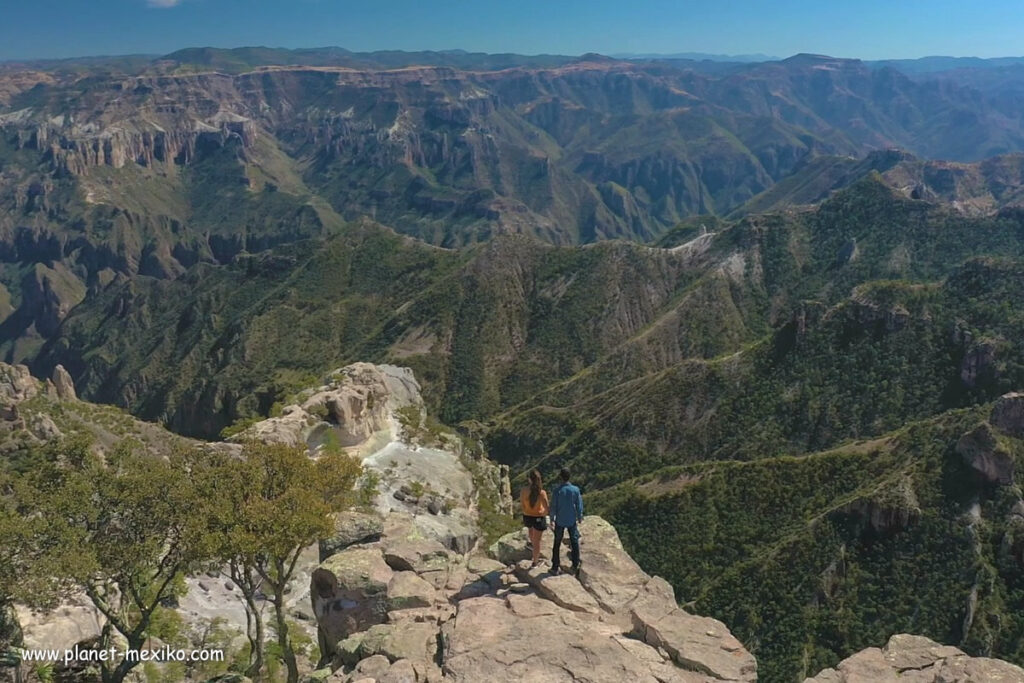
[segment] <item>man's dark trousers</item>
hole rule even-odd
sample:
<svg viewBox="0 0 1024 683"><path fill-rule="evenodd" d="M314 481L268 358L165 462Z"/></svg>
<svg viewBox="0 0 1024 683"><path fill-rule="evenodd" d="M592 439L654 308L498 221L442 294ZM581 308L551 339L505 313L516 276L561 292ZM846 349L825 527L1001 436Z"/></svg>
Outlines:
<svg viewBox="0 0 1024 683"><path fill-rule="evenodd" d="M554 532L554 543L552 553L552 559L551 563L552 569L556 569L560 567L560 550L565 532L569 531L570 549L570 557L572 564L572 568L574 571L580 566L580 550L579 541L580 537L578 525L574 525L570 527L566 527L555 525Z"/></svg>

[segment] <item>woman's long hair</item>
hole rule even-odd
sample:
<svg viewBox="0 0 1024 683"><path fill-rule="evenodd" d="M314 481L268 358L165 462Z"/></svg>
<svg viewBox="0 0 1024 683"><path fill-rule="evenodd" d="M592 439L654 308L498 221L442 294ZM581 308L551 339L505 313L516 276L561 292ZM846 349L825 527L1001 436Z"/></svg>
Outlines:
<svg viewBox="0 0 1024 683"><path fill-rule="evenodd" d="M536 506L542 491L542 480L541 473L536 468L530 472L528 479L530 484L529 501L531 506Z"/></svg>

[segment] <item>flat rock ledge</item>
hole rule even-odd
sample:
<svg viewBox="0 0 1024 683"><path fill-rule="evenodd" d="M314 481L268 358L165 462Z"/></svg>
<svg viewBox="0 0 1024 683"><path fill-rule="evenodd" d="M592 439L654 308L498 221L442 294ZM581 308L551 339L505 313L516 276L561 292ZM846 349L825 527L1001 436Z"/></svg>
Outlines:
<svg viewBox="0 0 1024 683"><path fill-rule="evenodd" d="M756 682L756 661L720 621L690 614L678 607L672 587L662 579L645 574L624 550L613 527L596 516L584 521L581 547L584 569L578 578L567 575L552 576L545 562L536 568L518 558L530 555L523 531L500 538L489 554L478 550L463 555L434 541L415 538L416 532L390 520L381 536L350 545L325 560L313 575L312 593L324 660L309 680L430 683L434 681L516 683L524 681L610 683L687 683Z"/></svg>

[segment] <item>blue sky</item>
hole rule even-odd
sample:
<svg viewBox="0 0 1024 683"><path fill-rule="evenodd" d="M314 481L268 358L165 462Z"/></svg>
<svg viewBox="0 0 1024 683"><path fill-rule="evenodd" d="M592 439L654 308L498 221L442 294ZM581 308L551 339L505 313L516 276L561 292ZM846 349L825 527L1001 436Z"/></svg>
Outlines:
<svg viewBox="0 0 1024 683"><path fill-rule="evenodd" d="M1019 0L653 0L81 0L0 0L0 60L133 53L163 54L182 47L262 45L280 47L340 46L355 50L396 49L415 50L460 48L474 51L565 54L643 52L763 53L778 56L809 52L868 59L917 57L927 55L982 56L1018 56L1024 53L1024 13Z"/></svg>

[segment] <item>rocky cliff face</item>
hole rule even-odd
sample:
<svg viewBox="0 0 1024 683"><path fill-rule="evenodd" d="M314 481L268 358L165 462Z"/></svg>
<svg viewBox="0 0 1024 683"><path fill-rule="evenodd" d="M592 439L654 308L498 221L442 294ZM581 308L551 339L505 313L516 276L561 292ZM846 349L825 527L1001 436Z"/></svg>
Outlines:
<svg viewBox="0 0 1024 683"><path fill-rule="evenodd" d="M1022 147L1021 124L953 85L938 93L893 72L872 71L859 62L806 56L780 63L756 65L726 75L609 60L582 60L557 66L486 71L422 66L390 70L329 67L264 67L237 74L215 72L108 74L92 78L87 88L73 79L16 71L0 76L0 130L13 151L35 151L52 172L51 178L7 179L32 206L48 203L38 192L53 177L72 176L84 201L132 209L141 202L167 210L181 170L226 147L250 168L242 177L222 176L223 190L271 186L298 195L315 192L346 217L368 214L402 231L449 245L470 242L499 232L526 232L564 243L620 237L650 239L688 215L729 212L822 153L857 154L879 146L903 146L938 157L977 158L981 153L952 144L946 128L955 124L972 129L968 138L987 152L986 140L998 139L1004 149ZM103 177L110 170L127 170L163 186L163 197L123 190ZM926 176L944 200L959 198L944 190L943 168ZM971 121L924 115L936 111L975 110ZM1015 171L1006 164L986 171L986 177L1013 180Z"/></svg>

